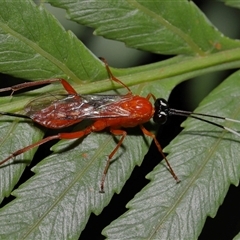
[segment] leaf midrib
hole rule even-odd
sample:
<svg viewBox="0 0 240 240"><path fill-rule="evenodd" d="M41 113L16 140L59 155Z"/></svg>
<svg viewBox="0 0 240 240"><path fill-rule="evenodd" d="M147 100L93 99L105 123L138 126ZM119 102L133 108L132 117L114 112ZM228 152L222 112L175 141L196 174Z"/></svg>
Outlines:
<svg viewBox="0 0 240 240"><path fill-rule="evenodd" d="M192 176L193 177L189 178L189 181L185 188L178 197L173 205L168 211L166 215L159 221L158 222L157 226L154 228L154 232L151 233L148 239L156 239L156 237L157 233L163 224L168 218L175 210L179 204L184 198L184 197L187 193L192 187L201 174L204 170L209 160L211 160L211 156L216 152L216 150L224 137L226 134L230 134L230 133L224 130L222 132L215 142L212 146L211 150L204 159L201 165L191 174ZM235 116L240 114L240 106L234 113L233 115ZM231 122L230 125L231 125L235 124Z"/></svg>
<svg viewBox="0 0 240 240"><path fill-rule="evenodd" d="M68 193L70 189L74 187L74 186L82 177L93 164L96 160L99 161L98 155L105 149L112 140L112 136L110 134L105 141L102 141L102 143L88 162L88 164L84 167L83 171L79 172L78 173L76 176L70 183L66 188L56 199L50 206L46 212L40 217L36 223L32 225L30 229L24 234L25 235L19 238L21 239L27 239L37 226L39 226L42 221L48 214L52 212L52 211L58 204Z"/></svg>
<svg viewBox="0 0 240 240"><path fill-rule="evenodd" d="M154 19L162 25L164 26L172 32L179 36L192 50L195 53L201 56L207 55L201 49L198 45L196 45L190 37L181 30L178 28L174 26L169 22L164 19L163 17L148 9L136 1L134 0L127 0L129 4L129 5L133 5L136 9L138 9L142 12Z"/></svg>

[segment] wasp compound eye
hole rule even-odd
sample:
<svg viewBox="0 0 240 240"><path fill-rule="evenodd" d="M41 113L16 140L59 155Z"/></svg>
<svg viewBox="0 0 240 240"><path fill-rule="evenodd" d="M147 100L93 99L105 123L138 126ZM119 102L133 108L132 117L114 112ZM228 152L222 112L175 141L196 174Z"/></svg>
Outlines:
<svg viewBox="0 0 240 240"><path fill-rule="evenodd" d="M169 105L167 101L166 100L162 98L158 98L155 102L154 107L155 105L155 112L153 116L153 118L154 122L159 124L163 124L167 121L169 114Z"/></svg>

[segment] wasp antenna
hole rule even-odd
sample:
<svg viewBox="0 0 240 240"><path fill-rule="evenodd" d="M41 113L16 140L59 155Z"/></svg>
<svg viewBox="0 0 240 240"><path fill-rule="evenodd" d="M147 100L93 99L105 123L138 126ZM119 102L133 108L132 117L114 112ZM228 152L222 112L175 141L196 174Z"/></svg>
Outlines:
<svg viewBox="0 0 240 240"><path fill-rule="evenodd" d="M232 129L227 127L223 127L225 130L230 132L240 137L240 133L239 133L236 131Z"/></svg>
<svg viewBox="0 0 240 240"><path fill-rule="evenodd" d="M208 120L203 118L197 116L199 116L208 117L220 119L233 122L240 123L240 121L238 120L233 119L229 118L212 115L207 114L197 113L186 111L178 110L174 109L170 109L169 113L171 114L169 115L175 115L189 117L205 122L223 129L236 135L240 137L240 133L230 128L226 127L222 125Z"/></svg>
<svg viewBox="0 0 240 240"><path fill-rule="evenodd" d="M237 120L229 118L225 118L226 121L237 122L235 123L240 123L240 120Z"/></svg>
<svg viewBox="0 0 240 240"><path fill-rule="evenodd" d="M189 115L188 117L193 117L191 118L197 119L201 121L205 122L218 127L223 129L236 135L240 137L240 133L239 133L236 131L232 129L219 124L205 119L197 117L193 115ZM228 119L224 118L222 118L226 120ZM237 120L236 120L236 121L240 122Z"/></svg>
<svg viewBox="0 0 240 240"><path fill-rule="evenodd" d="M193 115L207 117L215 118L229 121L236 122L240 123L240 120L237 120L229 118L213 115L208 114L198 113L187 111L180 110L176 109L169 108L169 115L175 115L188 116Z"/></svg>

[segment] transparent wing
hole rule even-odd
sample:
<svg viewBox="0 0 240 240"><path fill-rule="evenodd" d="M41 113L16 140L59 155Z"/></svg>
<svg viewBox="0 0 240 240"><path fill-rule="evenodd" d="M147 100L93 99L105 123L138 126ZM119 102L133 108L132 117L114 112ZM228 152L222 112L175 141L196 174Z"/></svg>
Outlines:
<svg viewBox="0 0 240 240"><path fill-rule="evenodd" d="M37 115L47 115L53 119L67 119L71 120L82 119L107 118L112 117L112 118L121 117L128 117L130 113L125 109L120 106L120 102L121 103L131 100L132 96L130 95L77 95L79 96L71 95L59 95L55 96L51 95L47 95L36 99L30 102L25 108L26 115L32 118Z"/></svg>

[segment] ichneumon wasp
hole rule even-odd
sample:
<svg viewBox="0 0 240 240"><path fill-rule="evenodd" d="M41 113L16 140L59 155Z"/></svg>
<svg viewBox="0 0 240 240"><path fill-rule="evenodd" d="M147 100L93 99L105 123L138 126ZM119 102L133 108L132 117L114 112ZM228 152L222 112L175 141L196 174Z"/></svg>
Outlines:
<svg viewBox="0 0 240 240"><path fill-rule="evenodd" d="M203 118L211 117L240 123L240 121L228 118L211 115L179 110L170 108L166 100L160 98L156 99L154 95L150 93L145 98L134 94L126 85L113 75L106 61L102 59L104 63L111 80L122 85L128 92L124 95L80 95L74 89L65 79L49 79L36 82L29 82L16 85L11 87L0 89L0 92L7 91L12 91L12 95L16 91L29 87L57 82L61 83L68 95L63 98L59 98L54 96L50 97L44 97L31 101L25 108L25 114L12 113L6 112L0 112L0 114L14 117L27 118L47 128L55 129L59 129L76 124L85 119L91 119L93 123L81 131L61 133L47 137L39 141L14 152L0 162L0 166L14 157L54 139L72 139L81 138L93 132L98 132L107 129L114 135L122 136L116 146L109 155L102 177L100 185L100 192L104 192L104 184L106 175L110 166L110 162L122 143L127 134L124 129L126 128L139 126L143 133L153 139L160 153L163 157L168 167L169 171L178 184L180 181L162 151L161 146L153 133L150 132L142 125L152 118L156 124L164 124L170 115L176 115L194 118L208 123L214 125L239 136L240 134L234 130ZM151 97L154 101L154 107L150 101Z"/></svg>

